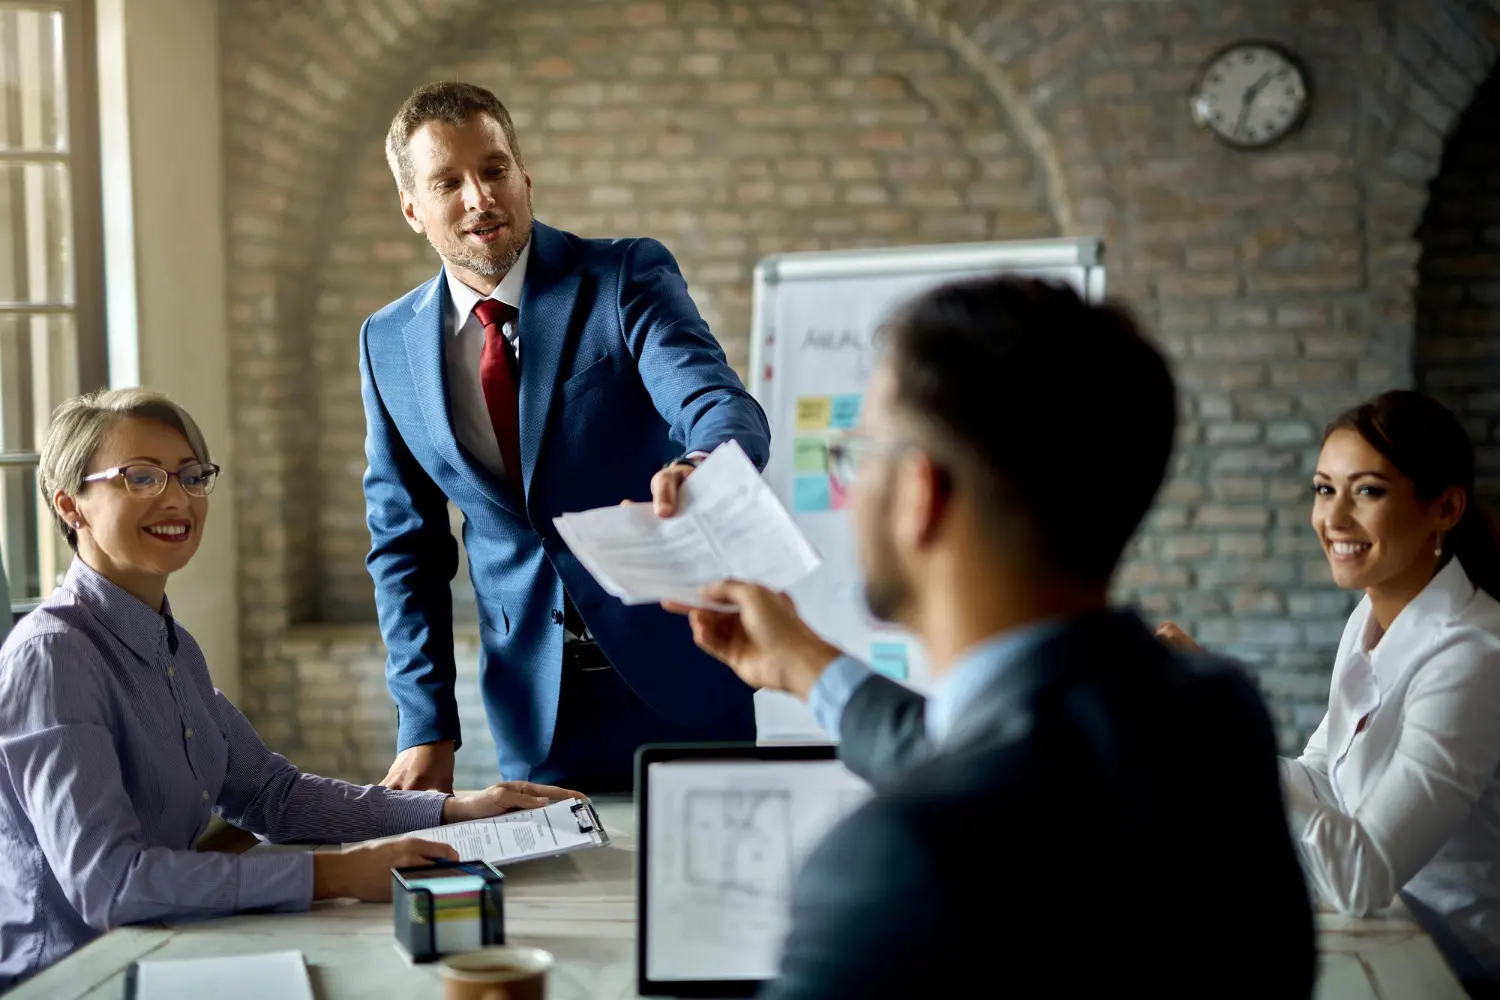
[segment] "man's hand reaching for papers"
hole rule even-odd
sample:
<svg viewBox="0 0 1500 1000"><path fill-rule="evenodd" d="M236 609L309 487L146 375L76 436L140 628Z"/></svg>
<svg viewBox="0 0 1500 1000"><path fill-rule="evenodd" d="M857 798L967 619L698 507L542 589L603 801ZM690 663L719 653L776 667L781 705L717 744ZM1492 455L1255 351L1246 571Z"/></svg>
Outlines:
<svg viewBox="0 0 1500 1000"><path fill-rule="evenodd" d="M538 808L563 799L585 797L582 793L554 786L533 783L528 781L508 781L492 785L481 791L456 795L443 802L442 823L447 824L484 818L520 809Z"/></svg>
<svg viewBox="0 0 1500 1000"><path fill-rule="evenodd" d="M696 645L731 667L751 687L785 691L805 700L819 677L842 651L819 637L800 617L789 596L754 584L730 581L706 587L702 595L706 603L736 606L736 612L710 610L669 603L663 605L667 610L688 616Z"/></svg>

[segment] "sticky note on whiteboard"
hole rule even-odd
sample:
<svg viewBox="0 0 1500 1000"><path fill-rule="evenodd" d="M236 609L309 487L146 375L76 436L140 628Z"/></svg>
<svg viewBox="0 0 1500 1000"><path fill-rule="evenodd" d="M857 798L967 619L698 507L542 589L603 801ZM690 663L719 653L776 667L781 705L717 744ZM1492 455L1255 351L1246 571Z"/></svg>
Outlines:
<svg viewBox="0 0 1500 1000"><path fill-rule="evenodd" d="M871 665L874 670L898 680L906 680L908 676L908 660L906 644L902 642L875 642L871 648Z"/></svg>
<svg viewBox="0 0 1500 1000"><path fill-rule="evenodd" d="M799 475L794 480L793 503L793 513L811 513L830 509L830 482L827 474L818 475Z"/></svg>
<svg viewBox="0 0 1500 1000"><path fill-rule="evenodd" d="M822 396L820 397L802 397L797 400L796 428L798 432L814 432L829 429L831 406L831 397Z"/></svg>
<svg viewBox="0 0 1500 1000"><path fill-rule="evenodd" d="M853 429L858 423L862 398L860 394L845 394L831 397L830 416L830 427L834 429Z"/></svg>
<svg viewBox="0 0 1500 1000"><path fill-rule="evenodd" d="M802 437L794 440L794 470L800 474L821 474L828 472L827 444L822 438L812 437Z"/></svg>

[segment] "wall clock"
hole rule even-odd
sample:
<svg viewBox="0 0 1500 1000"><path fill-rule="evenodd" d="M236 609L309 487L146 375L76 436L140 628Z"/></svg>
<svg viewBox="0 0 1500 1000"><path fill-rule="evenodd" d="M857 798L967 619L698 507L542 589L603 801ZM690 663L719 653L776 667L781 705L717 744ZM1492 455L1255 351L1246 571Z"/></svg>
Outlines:
<svg viewBox="0 0 1500 1000"><path fill-rule="evenodd" d="M1211 57L1200 72L1190 95L1190 109L1195 122L1225 144L1242 149L1264 148L1279 141L1302 124L1310 106L1308 75L1298 59L1285 49L1271 42L1249 41L1232 44Z"/></svg>

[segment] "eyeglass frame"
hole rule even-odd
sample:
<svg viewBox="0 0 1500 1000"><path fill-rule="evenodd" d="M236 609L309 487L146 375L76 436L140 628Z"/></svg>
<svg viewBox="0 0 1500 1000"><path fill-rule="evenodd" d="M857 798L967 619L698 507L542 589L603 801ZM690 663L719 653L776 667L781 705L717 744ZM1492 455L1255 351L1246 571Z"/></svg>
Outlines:
<svg viewBox="0 0 1500 1000"><path fill-rule="evenodd" d="M875 455L891 456L919 446L915 443L901 438L879 438L867 432L854 430L843 432L838 438L827 442L828 471L832 480L845 492L853 488L860 466L864 460ZM840 466L844 467L847 475L839 471Z"/></svg>
<svg viewBox="0 0 1500 1000"><path fill-rule="evenodd" d="M143 492L133 489L126 481L125 488L131 495L143 498L155 498L164 493L171 479L176 479L185 494L196 497L206 497L212 493L222 469L218 464L197 462L184 466L175 472L147 463L135 463L114 467L83 477L81 483L104 482L118 478L124 480L131 469L149 469L162 474L155 492ZM201 470L208 481L201 493L190 487L182 480L183 472L193 468Z"/></svg>

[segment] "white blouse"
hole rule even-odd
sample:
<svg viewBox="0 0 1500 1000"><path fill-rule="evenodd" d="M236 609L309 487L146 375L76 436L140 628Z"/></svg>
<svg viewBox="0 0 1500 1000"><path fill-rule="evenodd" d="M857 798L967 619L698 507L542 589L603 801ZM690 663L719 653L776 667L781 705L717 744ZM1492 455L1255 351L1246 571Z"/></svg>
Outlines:
<svg viewBox="0 0 1500 1000"><path fill-rule="evenodd" d="M1367 596L1355 609L1342 636L1332 680L1328 711L1298 760L1282 760L1283 789L1305 870L1323 902L1347 914L1364 915L1392 904L1398 891L1430 910L1443 926L1429 929L1455 966L1478 965L1492 975L1500 973L1500 702L1500 603L1473 585L1456 557L1403 609L1382 637Z"/></svg>

